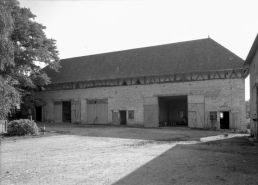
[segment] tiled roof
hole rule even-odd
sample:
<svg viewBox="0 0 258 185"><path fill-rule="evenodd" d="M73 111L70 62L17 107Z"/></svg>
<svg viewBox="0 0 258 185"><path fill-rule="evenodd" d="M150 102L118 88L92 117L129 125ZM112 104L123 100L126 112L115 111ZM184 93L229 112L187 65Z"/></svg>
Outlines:
<svg viewBox="0 0 258 185"><path fill-rule="evenodd" d="M236 55L210 38L176 43L127 50L93 55L65 59L61 60L61 67L58 73L48 67L43 69L51 79L52 83L58 83L92 80L118 78L141 76L156 75L193 72L204 71L229 69L242 68L244 61Z"/></svg>

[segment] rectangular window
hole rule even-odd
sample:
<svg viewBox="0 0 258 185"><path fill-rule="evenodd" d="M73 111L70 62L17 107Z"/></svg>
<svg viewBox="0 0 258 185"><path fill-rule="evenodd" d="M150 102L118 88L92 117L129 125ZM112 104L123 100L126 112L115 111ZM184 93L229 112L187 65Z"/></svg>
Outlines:
<svg viewBox="0 0 258 185"><path fill-rule="evenodd" d="M217 121L217 112L215 111L211 111L210 114L210 121Z"/></svg>
<svg viewBox="0 0 258 185"><path fill-rule="evenodd" d="M128 118L130 119L134 119L134 110L129 110L128 113Z"/></svg>

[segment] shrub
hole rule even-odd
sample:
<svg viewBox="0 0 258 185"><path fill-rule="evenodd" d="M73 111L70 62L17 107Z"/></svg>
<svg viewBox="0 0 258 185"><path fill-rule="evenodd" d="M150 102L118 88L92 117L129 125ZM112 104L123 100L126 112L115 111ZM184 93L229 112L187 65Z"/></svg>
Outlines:
<svg viewBox="0 0 258 185"><path fill-rule="evenodd" d="M14 120L8 123L7 128L7 133L10 135L16 135L20 136L25 135L38 135L38 128L35 122L27 119L21 119L19 120Z"/></svg>

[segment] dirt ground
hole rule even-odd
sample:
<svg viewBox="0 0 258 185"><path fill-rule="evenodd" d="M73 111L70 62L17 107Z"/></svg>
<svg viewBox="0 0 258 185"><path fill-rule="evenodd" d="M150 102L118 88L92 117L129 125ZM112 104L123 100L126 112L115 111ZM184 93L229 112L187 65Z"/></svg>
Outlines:
<svg viewBox="0 0 258 185"><path fill-rule="evenodd" d="M187 128L151 129L122 127L100 126L88 127L80 125L60 124L51 125L43 123L38 125L41 127L45 126L47 130L58 131L62 131L57 133L47 133L41 137L6 138L2 138L1 145L1 185L8 184L90 184L94 185L111 184L115 185L126 184L148 184L152 185L181 184L258 184L258 144L250 141L247 136L208 142L200 142L200 138L211 136L221 135L220 139L234 137L233 132L225 135L226 131L216 131L192 130Z"/></svg>

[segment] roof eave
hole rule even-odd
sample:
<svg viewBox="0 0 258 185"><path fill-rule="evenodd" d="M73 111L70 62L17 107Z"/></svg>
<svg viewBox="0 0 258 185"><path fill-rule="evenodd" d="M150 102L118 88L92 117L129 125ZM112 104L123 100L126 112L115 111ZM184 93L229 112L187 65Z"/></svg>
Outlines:
<svg viewBox="0 0 258 185"><path fill-rule="evenodd" d="M250 65L258 49L258 33L253 43L249 52L245 61L244 66L246 65Z"/></svg>

